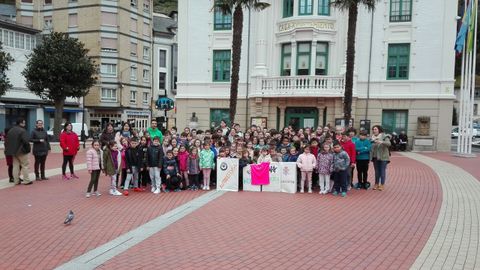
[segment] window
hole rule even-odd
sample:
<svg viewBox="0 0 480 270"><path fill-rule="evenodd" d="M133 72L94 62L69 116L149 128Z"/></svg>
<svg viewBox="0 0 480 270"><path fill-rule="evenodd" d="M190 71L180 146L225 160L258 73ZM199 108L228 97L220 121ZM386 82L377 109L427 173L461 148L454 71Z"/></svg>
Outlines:
<svg viewBox="0 0 480 270"><path fill-rule="evenodd" d="M312 15L313 13L313 8L312 1L314 0L299 0L299 15Z"/></svg>
<svg viewBox="0 0 480 270"><path fill-rule="evenodd" d="M33 17L31 16L21 16L21 23L28 26L32 27L33 25Z"/></svg>
<svg viewBox="0 0 480 270"><path fill-rule="evenodd" d="M230 81L230 61L231 55L230 50L214 50L213 53L213 81L216 82L226 82Z"/></svg>
<svg viewBox="0 0 480 270"><path fill-rule="evenodd" d="M407 22L411 21L412 5L412 0L391 0L390 3L390 22Z"/></svg>
<svg viewBox="0 0 480 270"><path fill-rule="evenodd" d="M307 42L303 42L305 43L298 43L297 48L297 75L309 75L310 71L310 67L311 49L311 43Z"/></svg>
<svg viewBox="0 0 480 270"><path fill-rule="evenodd" d="M281 71L281 76L290 76L291 74L291 44L284 44L282 45Z"/></svg>
<svg viewBox="0 0 480 270"><path fill-rule="evenodd" d="M283 18L290 17L294 16L293 15L294 0L283 0Z"/></svg>
<svg viewBox="0 0 480 270"><path fill-rule="evenodd" d="M34 46L32 40L32 36L27 34L25 36L25 49L28 50L32 50Z"/></svg>
<svg viewBox="0 0 480 270"><path fill-rule="evenodd" d="M478 104L474 104L473 115L478 115Z"/></svg>
<svg viewBox="0 0 480 270"><path fill-rule="evenodd" d="M150 0L144 0L143 5L143 11L149 13L150 11Z"/></svg>
<svg viewBox="0 0 480 270"><path fill-rule="evenodd" d="M44 29L51 29L52 27L52 16L45 16L44 19Z"/></svg>
<svg viewBox="0 0 480 270"><path fill-rule="evenodd" d="M102 75L111 76L116 76L117 74L117 65L115 64L101 64L101 73Z"/></svg>
<svg viewBox="0 0 480 270"><path fill-rule="evenodd" d="M31 3L34 1L32 0L23 0L20 2L25 3Z"/></svg>
<svg viewBox="0 0 480 270"><path fill-rule="evenodd" d="M136 8L137 6L137 0L131 0L131 7L132 7Z"/></svg>
<svg viewBox="0 0 480 270"><path fill-rule="evenodd" d="M102 37L101 40L101 49L102 51L115 52L117 51L117 39L113 38L108 38Z"/></svg>
<svg viewBox="0 0 480 270"><path fill-rule="evenodd" d="M144 92L143 95L143 96L142 100L143 104L148 104L149 102L149 97L148 93Z"/></svg>
<svg viewBox="0 0 480 270"><path fill-rule="evenodd" d="M20 32L15 32L15 48L24 49L25 47L25 41L24 34L18 33Z"/></svg>
<svg viewBox="0 0 480 270"><path fill-rule="evenodd" d="M52 4L52 0L45 0L45 5L51 5Z"/></svg>
<svg viewBox="0 0 480 270"><path fill-rule="evenodd" d="M102 20L102 25L113 26L117 26L117 13L106 12L102 12L101 14Z"/></svg>
<svg viewBox="0 0 480 270"><path fill-rule="evenodd" d="M132 103L136 103L136 94L137 92L133 90L131 91L130 92L130 102Z"/></svg>
<svg viewBox="0 0 480 270"><path fill-rule="evenodd" d="M227 126L230 126L230 122L229 109L210 109L210 127L216 128L220 126L220 122L224 119L227 124Z"/></svg>
<svg viewBox="0 0 480 270"><path fill-rule="evenodd" d="M318 15L330 16L330 0L318 0Z"/></svg>
<svg viewBox="0 0 480 270"><path fill-rule="evenodd" d="M150 27L151 26L147 23L143 23L143 35L146 36L150 36L150 31L151 33Z"/></svg>
<svg viewBox="0 0 480 270"><path fill-rule="evenodd" d="M315 75L327 75L328 73L328 43L324 42L318 42L316 48L316 54L315 71Z"/></svg>
<svg viewBox="0 0 480 270"><path fill-rule="evenodd" d="M388 51L387 77L387 79L408 79L409 75L409 58L410 44L389 44Z"/></svg>
<svg viewBox="0 0 480 270"><path fill-rule="evenodd" d="M72 13L74 14L69 14L68 23L69 23L68 26L70 27L74 27L78 26L78 22L77 24L78 18L78 14L76 13Z"/></svg>
<svg viewBox="0 0 480 270"><path fill-rule="evenodd" d="M166 73L164 72L159 72L159 89L166 89Z"/></svg>
<svg viewBox="0 0 480 270"><path fill-rule="evenodd" d="M150 70L144 69L143 70L143 81L145 82L149 82L150 80Z"/></svg>
<svg viewBox="0 0 480 270"><path fill-rule="evenodd" d="M116 102L117 100L117 90L112 88L102 88L101 91L101 101L106 102Z"/></svg>
<svg viewBox="0 0 480 270"><path fill-rule="evenodd" d="M138 32L137 24L137 20L132 18L131 17L130 30L133 32Z"/></svg>
<svg viewBox="0 0 480 270"><path fill-rule="evenodd" d="M144 46L143 49L143 58L148 60L149 58L150 60L150 48L146 46Z"/></svg>
<svg viewBox="0 0 480 270"><path fill-rule="evenodd" d="M222 12L220 7L217 4L214 10L214 30L231 30L232 22L232 15L230 14L226 14Z"/></svg>
<svg viewBox="0 0 480 270"><path fill-rule="evenodd" d="M137 68L135 67L131 67L131 72L130 76L131 80L137 80Z"/></svg>
<svg viewBox="0 0 480 270"><path fill-rule="evenodd" d="M395 132L399 135L401 131L407 131L408 123L408 111L406 110L383 110L382 115L382 126L385 131L385 132L390 134L394 132Z"/></svg>
<svg viewBox="0 0 480 270"><path fill-rule="evenodd" d="M131 43L130 50L130 55L133 56L137 56L137 44L135 43Z"/></svg>
<svg viewBox="0 0 480 270"><path fill-rule="evenodd" d="M159 67L166 67L166 50L160 50L159 53Z"/></svg>

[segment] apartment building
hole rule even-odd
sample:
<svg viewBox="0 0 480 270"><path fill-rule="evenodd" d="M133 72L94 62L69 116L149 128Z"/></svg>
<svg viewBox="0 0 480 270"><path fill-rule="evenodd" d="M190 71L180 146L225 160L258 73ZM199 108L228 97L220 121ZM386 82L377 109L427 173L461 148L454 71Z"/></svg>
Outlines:
<svg viewBox="0 0 480 270"><path fill-rule="evenodd" d="M360 6L357 25L355 71L352 114L354 127L381 124L390 132L406 131L409 137L417 135L418 117L430 117L430 135L435 138L432 147L438 150L450 150L450 132L454 94L454 54L453 47L456 31L457 1L441 1L433 6L431 1L402 0L378 0L374 14ZM268 0L271 6L262 11L244 10L244 25L239 89L236 121L243 126L254 124L279 129L289 125L298 128L338 124L343 116L343 103L346 62L346 45L348 14L329 5L329 0ZM199 117L199 128L204 129L217 126L221 119L228 119L231 60L232 16L223 14L215 5L214 0L179 0L179 74L177 96L177 126L186 126L193 112Z"/></svg>
<svg viewBox="0 0 480 270"><path fill-rule="evenodd" d="M88 54L94 58L99 68L98 82L84 99L83 104L86 110L86 123L93 128L103 128L107 122L119 123L126 120L139 129L148 127L151 115L152 94L151 90L152 82L151 62L152 46L152 0L132 0L128 1L112 0L16 0L17 20L20 24L28 25L45 33L52 31L67 32L72 37L78 38L90 50Z"/></svg>

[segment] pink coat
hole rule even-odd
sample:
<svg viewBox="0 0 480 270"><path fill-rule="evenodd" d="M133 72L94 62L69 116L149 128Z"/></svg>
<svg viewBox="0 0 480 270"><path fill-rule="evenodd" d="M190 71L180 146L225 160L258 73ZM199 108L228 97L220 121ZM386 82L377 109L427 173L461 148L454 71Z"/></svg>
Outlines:
<svg viewBox="0 0 480 270"><path fill-rule="evenodd" d="M298 169L299 167L301 171L309 172L313 171L316 167L316 159L314 155L310 153L308 154L306 154L304 153L300 155L297 160L297 163Z"/></svg>
<svg viewBox="0 0 480 270"><path fill-rule="evenodd" d="M188 170L187 162L189 154L186 150L185 152L179 152L177 158L178 160L179 170L183 172Z"/></svg>
<svg viewBox="0 0 480 270"><path fill-rule="evenodd" d="M103 164L103 156L102 151L101 149L99 154L94 148L90 148L86 153L86 156L87 170L100 170L100 164Z"/></svg>

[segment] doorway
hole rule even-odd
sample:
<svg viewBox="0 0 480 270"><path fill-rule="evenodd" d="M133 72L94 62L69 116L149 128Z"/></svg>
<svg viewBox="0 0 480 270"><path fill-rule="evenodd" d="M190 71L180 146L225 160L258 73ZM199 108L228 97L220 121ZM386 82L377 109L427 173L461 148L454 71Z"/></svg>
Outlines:
<svg viewBox="0 0 480 270"><path fill-rule="evenodd" d="M318 109L311 107L301 107L293 108L289 107L291 108L286 108L285 113L285 127L290 125L296 130L301 128L310 127L314 128L318 126Z"/></svg>

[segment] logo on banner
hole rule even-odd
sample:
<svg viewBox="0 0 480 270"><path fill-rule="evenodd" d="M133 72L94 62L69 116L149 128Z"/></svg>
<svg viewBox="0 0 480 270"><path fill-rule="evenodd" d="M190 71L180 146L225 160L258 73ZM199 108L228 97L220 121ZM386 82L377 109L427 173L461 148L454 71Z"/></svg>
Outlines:
<svg viewBox="0 0 480 270"><path fill-rule="evenodd" d="M285 176L289 175L290 171L288 167L285 166L283 169L283 175Z"/></svg>
<svg viewBox="0 0 480 270"><path fill-rule="evenodd" d="M223 190L223 188L228 181L232 176L234 174L237 167L236 165L232 165L230 169L226 174L222 180L220 184L220 186ZM220 165L220 168L224 171L226 171L228 169L228 165L224 162Z"/></svg>
<svg viewBox="0 0 480 270"><path fill-rule="evenodd" d="M223 171L227 170L228 168L228 164L226 162L222 162L220 165L220 169Z"/></svg>

